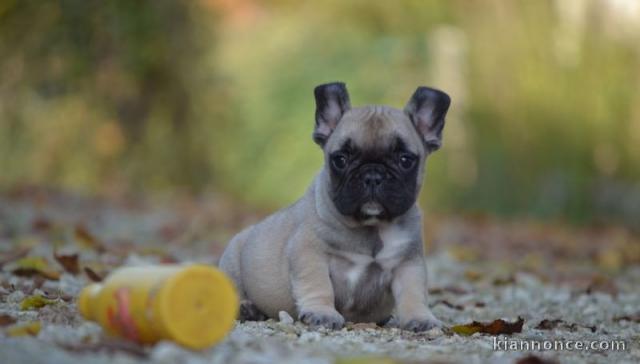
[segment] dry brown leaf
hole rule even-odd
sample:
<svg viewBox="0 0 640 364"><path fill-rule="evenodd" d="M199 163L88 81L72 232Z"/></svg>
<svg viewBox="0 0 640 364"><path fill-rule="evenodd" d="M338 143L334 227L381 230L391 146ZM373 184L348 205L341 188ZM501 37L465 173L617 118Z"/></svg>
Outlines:
<svg viewBox="0 0 640 364"><path fill-rule="evenodd" d="M78 254L72 254L66 255L58 254L54 252L54 257L59 264L63 267L66 272L76 275L80 272Z"/></svg>
<svg viewBox="0 0 640 364"><path fill-rule="evenodd" d="M519 360L515 363L518 364L556 364L557 362L552 360L541 358L537 356L533 355L529 355L529 356L518 359Z"/></svg>
<svg viewBox="0 0 640 364"><path fill-rule="evenodd" d="M508 322L501 319L495 320L490 323L483 323L474 321L470 324L453 326L451 329L454 333L467 336L476 333L483 333L493 335L509 335L521 332L524 323L524 319L518 316L518 320L514 322Z"/></svg>
<svg viewBox="0 0 640 364"><path fill-rule="evenodd" d="M106 251L104 244L100 241L93 235L92 235L84 225L78 224L75 228L75 234L76 242L82 247L95 250L98 252L102 252Z"/></svg>
<svg viewBox="0 0 640 364"><path fill-rule="evenodd" d="M50 266L49 262L44 257L24 257L13 263L14 266L12 267L11 271L14 275L31 277L38 275L51 280L58 280L61 274Z"/></svg>
<svg viewBox="0 0 640 364"><path fill-rule="evenodd" d="M160 263L163 264L171 264L180 263L180 261L175 257L169 254L167 254L165 255L160 257Z"/></svg>
<svg viewBox="0 0 640 364"><path fill-rule="evenodd" d="M459 295L461 295L469 293L466 289L460 287L452 286L446 286L442 287L435 287L428 290L429 294L436 295L442 294L445 293L449 293Z"/></svg>
<svg viewBox="0 0 640 364"><path fill-rule="evenodd" d="M446 300L440 300L435 302L436 306L438 304L442 304L450 308L457 310L464 310L464 307L461 305L452 304L452 303Z"/></svg>
<svg viewBox="0 0 640 364"><path fill-rule="evenodd" d="M566 323L562 320L558 319L553 320L543 319L535 328L535 329L542 330L550 330L554 329L560 325L561 324Z"/></svg>
<svg viewBox="0 0 640 364"><path fill-rule="evenodd" d="M101 282L104 278L104 276L97 273L93 270L90 268L85 266L84 269L85 274L87 275L90 280L97 283L97 282Z"/></svg>
<svg viewBox="0 0 640 364"><path fill-rule="evenodd" d="M534 329L543 330L551 330L560 327L570 331L576 331L579 327L583 327L588 329L593 332L597 331L595 326L584 326L578 325L574 323L568 323L560 319L556 319L552 320L544 319Z"/></svg>
<svg viewBox="0 0 640 364"><path fill-rule="evenodd" d="M13 317L6 314L1 314L0 317L0 327L2 326L6 326L14 324L17 321Z"/></svg>

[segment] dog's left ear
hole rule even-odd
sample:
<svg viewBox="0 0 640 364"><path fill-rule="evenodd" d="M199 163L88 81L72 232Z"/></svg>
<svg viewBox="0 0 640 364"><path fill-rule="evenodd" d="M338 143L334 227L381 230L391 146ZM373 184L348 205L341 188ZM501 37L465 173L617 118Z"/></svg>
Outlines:
<svg viewBox="0 0 640 364"><path fill-rule="evenodd" d="M404 110L411 120L422 138L428 152L430 153L440 148L442 144L442 132L445 121L445 117L450 105L451 99L447 94L439 90L426 87L418 87L409 101Z"/></svg>
<svg viewBox="0 0 640 364"><path fill-rule="evenodd" d="M313 138L316 143L323 147L330 135L336 127L345 112L351 108L348 92L345 84L341 82L335 82L317 86L314 90L314 94L316 103L315 124L315 129L313 134Z"/></svg>

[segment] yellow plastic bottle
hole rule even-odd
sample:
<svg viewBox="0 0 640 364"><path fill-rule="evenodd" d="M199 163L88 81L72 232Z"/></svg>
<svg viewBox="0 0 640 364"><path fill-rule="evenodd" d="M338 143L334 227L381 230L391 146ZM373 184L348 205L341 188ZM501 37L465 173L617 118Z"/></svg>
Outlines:
<svg viewBox="0 0 640 364"><path fill-rule="evenodd" d="M201 349L211 346L222 339L233 328L239 307L239 299L231 280L223 273L214 267L203 265L159 265L153 266L120 268L111 273L102 283L89 285L82 290L77 303L81 314L87 319L98 322L109 334L126 338L143 344L154 343L161 340L171 340L191 349Z"/></svg>

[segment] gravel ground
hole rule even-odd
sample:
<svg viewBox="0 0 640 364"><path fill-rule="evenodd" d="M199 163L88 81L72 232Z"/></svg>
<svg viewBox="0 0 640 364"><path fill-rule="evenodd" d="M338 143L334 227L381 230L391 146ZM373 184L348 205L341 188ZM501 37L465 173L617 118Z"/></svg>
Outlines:
<svg viewBox="0 0 640 364"><path fill-rule="evenodd" d="M204 352L188 351L166 341L151 347L144 347L104 337L100 327L81 318L77 311L74 298L82 287L89 282L87 276L63 273L58 280L15 275L11 263L4 264L0 273L0 315L14 318L19 324L36 320L42 322L41 330L34 336L11 336L8 326L0 327L0 363L226 363L374 363L373 358L393 358L379 363L458 363L540 363L545 361L566 363L605 362L640 363L640 265L627 263L610 273L593 276L596 269L588 262L575 262L570 279L552 279L544 272L557 271L561 261L543 260L537 271L520 267L520 260L494 262L483 259L462 259L458 250L446 249L447 244L437 246L428 259L430 278L430 301L434 314L449 326L470 323L474 320L488 322L501 318L514 322L519 316L525 320L522 332L507 336L480 334L461 336L447 328L415 333L367 324L350 324L338 331L309 328L284 315L277 321L239 323L223 342ZM156 209L134 212L101 205L82 203L61 206L53 201L36 208L31 200L26 201L0 200L0 243L5 255L24 245L29 246L29 256L51 257L55 246L62 251L72 251L76 244L61 227L72 226L82 220L102 241L120 241L122 236L135 236L137 242L158 241L157 231L164 231L163 239L176 240L166 236L166 223L191 219L189 213L177 217L164 210ZM494 345L505 340L558 341L601 341L609 344L615 340L624 342L625 350L519 351L495 350ZM80 261L90 264L135 265L168 260L166 255L140 254L145 249L129 247L128 253L97 253L94 248L78 250ZM187 247L182 243L165 247L173 261L214 262L217 252L197 236L209 236L210 232L194 232L193 225L184 229L192 236ZM38 309L21 310L20 305L25 295L42 294L52 298L54 303ZM43 216L52 221L44 234L32 231ZM57 245L50 242L56 239L63 241ZM191 243L198 240L204 244Z"/></svg>

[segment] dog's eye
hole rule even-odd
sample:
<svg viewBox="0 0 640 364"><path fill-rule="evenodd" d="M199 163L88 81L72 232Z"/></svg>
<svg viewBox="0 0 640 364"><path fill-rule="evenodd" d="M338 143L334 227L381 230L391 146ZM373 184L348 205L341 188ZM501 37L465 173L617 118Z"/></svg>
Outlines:
<svg viewBox="0 0 640 364"><path fill-rule="evenodd" d="M408 153L404 153L400 155L399 160L399 164L403 169L408 170L414 167L416 161L416 157L413 155Z"/></svg>
<svg viewBox="0 0 640 364"><path fill-rule="evenodd" d="M345 155L341 154L336 154L331 157L331 161L333 166L337 169L340 170L344 169L347 165L347 158Z"/></svg>

